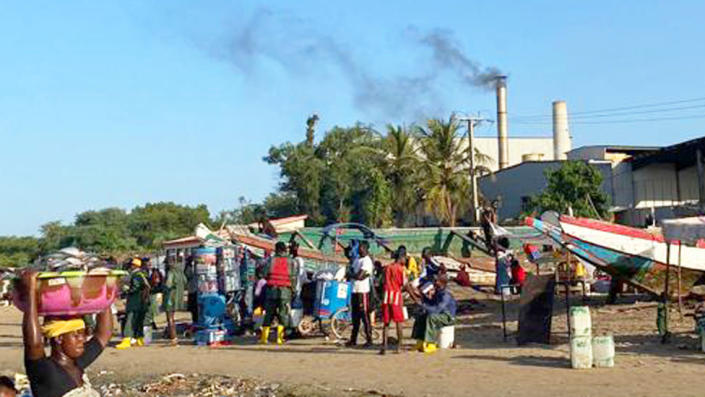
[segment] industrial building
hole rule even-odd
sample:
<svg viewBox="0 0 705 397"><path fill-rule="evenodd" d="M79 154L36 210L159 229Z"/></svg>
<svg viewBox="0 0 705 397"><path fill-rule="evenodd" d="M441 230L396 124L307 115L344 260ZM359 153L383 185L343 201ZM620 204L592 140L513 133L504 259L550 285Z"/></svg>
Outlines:
<svg viewBox="0 0 705 397"><path fill-rule="evenodd" d="M541 161L564 160L571 149L571 138L568 126L568 114L566 101L553 101L553 134L549 136L510 136L507 115L507 90L506 77L498 76L496 83L497 115L497 137L473 137L474 147L480 152L491 159L490 163L482 164L493 172L520 164L525 161Z"/></svg>
<svg viewBox="0 0 705 397"><path fill-rule="evenodd" d="M653 213L657 222L662 220L698 214L705 205L705 172L703 162L705 151L705 137L664 147L616 146L585 146L567 152L567 160L585 161L599 169L604 177L602 188L609 198L615 222L635 226L643 226L648 214ZM497 215L502 219L517 218L526 208L529 197L541 192L547 184L544 174L545 170L559 167L564 160L554 161L529 161L483 176L478 182L480 190L487 200L501 199L501 207Z"/></svg>

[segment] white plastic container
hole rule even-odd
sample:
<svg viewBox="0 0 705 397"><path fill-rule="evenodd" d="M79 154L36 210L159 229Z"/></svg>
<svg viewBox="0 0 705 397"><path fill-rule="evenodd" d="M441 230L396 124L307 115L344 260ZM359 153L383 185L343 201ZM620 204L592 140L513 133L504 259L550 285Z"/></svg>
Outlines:
<svg viewBox="0 0 705 397"><path fill-rule="evenodd" d="M290 312L290 317L291 325L294 327L298 327L298 326L301 321L303 317L303 309L291 309Z"/></svg>
<svg viewBox="0 0 705 397"><path fill-rule="evenodd" d="M448 349L454 347L454 333L455 329L454 326L447 326L441 328L439 334L439 347L443 349Z"/></svg>
<svg viewBox="0 0 705 397"><path fill-rule="evenodd" d="M409 319L408 310L406 306L403 306L403 317L404 321L408 320Z"/></svg>
<svg viewBox="0 0 705 397"><path fill-rule="evenodd" d="M606 368L610 368L614 366L615 349L614 340L612 335L605 336L596 336L592 338L592 345L593 363L595 367Z"/></svg>
<svg viewBox="0 0 705 397"><path fill-rule="evenodd" d="M572 337L570 345L570 351L571 367L575 369L588 369L592 367L593 359L592 342L590 337Z"/></svg>
<svg viewBox="0 0 705 397"><path fill-rule="evenodd" d="M591 337L591 319L590 314L589 307L585 306L575 306L570 308L570 319L571 337Z"/></svg>

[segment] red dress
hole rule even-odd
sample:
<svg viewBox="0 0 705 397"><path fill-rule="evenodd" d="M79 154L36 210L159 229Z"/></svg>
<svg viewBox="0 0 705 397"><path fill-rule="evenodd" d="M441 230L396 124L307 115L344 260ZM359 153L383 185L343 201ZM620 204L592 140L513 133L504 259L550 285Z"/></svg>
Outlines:
<svg viewBox="0 0 705 397"><path fill-rule="evenodd" d="M395 262L385 267L384 272L384 298L382 303L383 321L386 326L392 321L399 323L404 321L403 307L402 288L405 283L405 269L403 265Z"/></svg>

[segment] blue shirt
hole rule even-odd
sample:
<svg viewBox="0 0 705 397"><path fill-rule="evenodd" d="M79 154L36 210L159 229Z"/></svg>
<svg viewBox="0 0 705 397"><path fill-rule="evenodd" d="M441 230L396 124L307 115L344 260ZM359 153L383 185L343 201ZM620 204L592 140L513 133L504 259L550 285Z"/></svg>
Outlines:
<svg viewBox="0 0 705 397"><path fill-rule="evenodd" d="M445 289L436 291L432 299L424 298L422 304L422 306L428 314L435 314L446 313L455 318L457 305L455 300L450 293Z"/></svg>

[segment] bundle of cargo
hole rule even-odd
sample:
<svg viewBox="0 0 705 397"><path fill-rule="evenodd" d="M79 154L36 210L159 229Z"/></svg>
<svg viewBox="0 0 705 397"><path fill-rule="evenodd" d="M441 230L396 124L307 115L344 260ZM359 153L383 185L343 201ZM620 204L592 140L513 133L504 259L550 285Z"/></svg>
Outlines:
<svg viewBox="0 0 705 397"><path fill-rule="evenodd" d="M240 263L241 251L239 247L235 246L224 246L217 249L217 272L218 284L220 292L225 294L239 290L241 288L240 281Z"/></svg>
<svg viewBox="0 0 705 397"><path fill-rule="evenodd" d="M41 260L39 264L50 271L41 272L37 275L39 296L38 305L38 315L43 316L71 316L89 314L99 312L110 306L120 294L119 281L128 272L109 269L97 256L85 253L75 248L66 248ZM25 295L20 289L19 279L15 279L15 285L19 293L13 293L13 303L22 311L26 310L27 306Z"/></svg>

